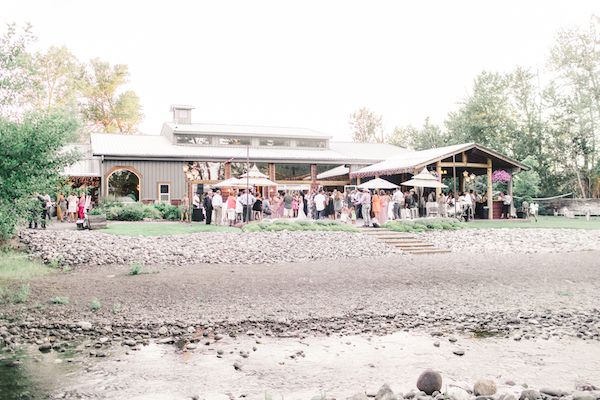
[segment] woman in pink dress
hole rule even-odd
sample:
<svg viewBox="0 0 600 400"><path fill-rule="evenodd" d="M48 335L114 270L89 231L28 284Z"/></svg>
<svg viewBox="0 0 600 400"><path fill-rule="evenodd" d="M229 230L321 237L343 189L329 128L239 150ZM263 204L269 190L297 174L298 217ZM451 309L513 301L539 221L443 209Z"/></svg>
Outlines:
<svg viewBox="0 0 600 400"><path fill-rule="evenodd" d="M84 219L85 217L86 196L85 194L84 194L82 194L79 199L77 207L78 213L78 219Z"/></svg>

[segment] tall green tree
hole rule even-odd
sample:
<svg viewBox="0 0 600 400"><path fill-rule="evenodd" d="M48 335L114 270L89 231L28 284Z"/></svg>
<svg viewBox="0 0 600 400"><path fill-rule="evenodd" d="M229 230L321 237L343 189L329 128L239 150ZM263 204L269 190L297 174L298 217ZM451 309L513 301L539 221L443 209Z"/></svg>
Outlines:
<svg viewBox="0 0 600 400"><path fill-rule="evenodd" d="M511 139L514 131L516 130L515 121L508 95L510 76L503 74L488 72L484 71L475 78L473 92L465 101L458 111L450 113L446 122L446 126L451 143L475 142L493 148L504 153L512 153L512 143Z"/></svg>
<svg viewBox="0 0 600 400"><path fill-rule="evenodd" d="M387 138L387 142L391 144L416 150L421 150L440 147L444 146L448 144L448 138L447 136L438 125L431 123L429 117L427 117L424 122L421 128L416 128L412 126L400 127L396 127L391 135Z"/></svg>
<svg viewBox="0 0 600 400"><path fill-rule="evenodd" d="M599 149L598 142L599 138L600 112L600 18L593 16L591 20L588 29L577 28L561 30L557 36L555 45L552 50L549 65L554 74L554 92L553 116L554 120L558 119L557 111L561 109L569 115L563 115L561 119L562 123L570 122L568 133L573 143L573 155L576 159L567 161L578 171L574 170L577 186L582 196L589 196L598 191Z"/></svg>
<svg viewBox="0 0 600 400"><path fill-rule="evenodd" d="M51 193L62 179L60 175L66 166L75 161L77 154L63 151L64 145L75 136L78 124L74 118L64 113L44 111L26 114L21 121L17 122L0 117L0 242L9 239L14 233L16 228L20 222L29 217L29 213L36 210L31 208L40 204L32 200L32 196L37 193Z"/></svg>
<svg viewBox="0 0 600 400"><path fill-rule="evenodd" d="M32 57L26 48L36 39L31 32L31 26L27 25L21 29L15 23L7 25L7 29L0 39L0 116L12 117L14 118L19 116L27 106L27 94L31 85L32 79L35 70L33 66Z"/></svg>
<svg viewBox="0 0 600 400"><path fill-rule="evenodd" d="M82 74L82 66L73 54L65 47L51 47L45 52L40 52L35 54L32 59L32 64L34 71L33 80L30 90L30 100L33 106L38 109L63 108L77 112L77 86Z"/></svg>
<svg viewBox="0 0 600 400"><path fill-rule="evenodd" d="M85 118L92 126L101 128L104 132L119 133L134 133L143 117L139 97L132 91L120 92L121 87L128 82L129 73L127 65L121 64L111 66L108 62L104 62L99 59L93 59L87 68L80 84L83 99L82 108Z"/></svg>
<svg viewBox="0 0 600 400"><path fill-rule="evenodd" d="M382 116L377 114L365 107L364 107L351 114L349 124L351 129L353 142L362 142L381 143L385 142L385 137L383 129Z"/></svg>

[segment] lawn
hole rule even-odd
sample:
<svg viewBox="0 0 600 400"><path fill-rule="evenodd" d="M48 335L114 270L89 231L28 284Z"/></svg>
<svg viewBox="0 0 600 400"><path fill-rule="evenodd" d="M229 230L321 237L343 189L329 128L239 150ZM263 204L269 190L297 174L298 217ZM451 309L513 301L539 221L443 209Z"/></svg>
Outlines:
<svg viewBox="0 0 600 400"><path fill-rule="evenodd" d="M194 223L164 222L110 222L105 230L104 228L101 232L127 236L152 236L173 235L186 234L200 232L226 232L230 231L239 232L240 229L226 226L208 225L201 223Z"/></svg>
<svg viewBox="0 0 600 400"><path fill-rule="evenodd" d="M25 303L29 297L30 287L27 282L29 279L49 273L51 270L40 262L30 260L26 254L6 249L0 249L0 305L7 304L12 304Z"/></svg>
<svg viewBox="0 0 600 400"><path fill-rule="evenodd" d="M477 220L464 225L468 228L483 229L506 228L529 229L533 228L556 229L600 229L600 217L593 217L588 221L583 217L570 218L549 216L539 216L536 223L534 219L526 220Z"/></svg>

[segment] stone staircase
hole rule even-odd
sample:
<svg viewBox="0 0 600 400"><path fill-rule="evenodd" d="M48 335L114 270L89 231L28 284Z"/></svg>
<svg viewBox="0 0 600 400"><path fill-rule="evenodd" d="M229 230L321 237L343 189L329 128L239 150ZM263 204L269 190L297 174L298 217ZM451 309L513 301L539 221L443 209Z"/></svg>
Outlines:
<svg viewBox="0 0 600 400"><path fill-rule="evenodd" d="M411 254L428 254L449 253L450 249L441 248L437 247L432 244L423 241L413 234L393 231L382 228L364 228L362 232L377 239L382 241L387 244L398 248L404 252Z"/></svg>

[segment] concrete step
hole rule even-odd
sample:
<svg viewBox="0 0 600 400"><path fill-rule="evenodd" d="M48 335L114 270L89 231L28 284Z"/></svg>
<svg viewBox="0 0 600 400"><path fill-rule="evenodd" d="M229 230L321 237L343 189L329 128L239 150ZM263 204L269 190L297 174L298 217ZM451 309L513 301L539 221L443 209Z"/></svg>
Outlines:
<svg viewBox="0 0 600 400"><path fill-rule="evenodd" d="M412 250L408 250L406 251L407 253L416 255L423 254L437 254L450 253L449 249L434 248L432 249L426 249Z"/></svg>
<svg viewBox="0 0 600 400"><path fill-rule="evenodd" d="M401 248L432 248L436 247L432 244L420 242L421 243L410 243L406 244L402 243L390 243L396 247Z"/></svg>

